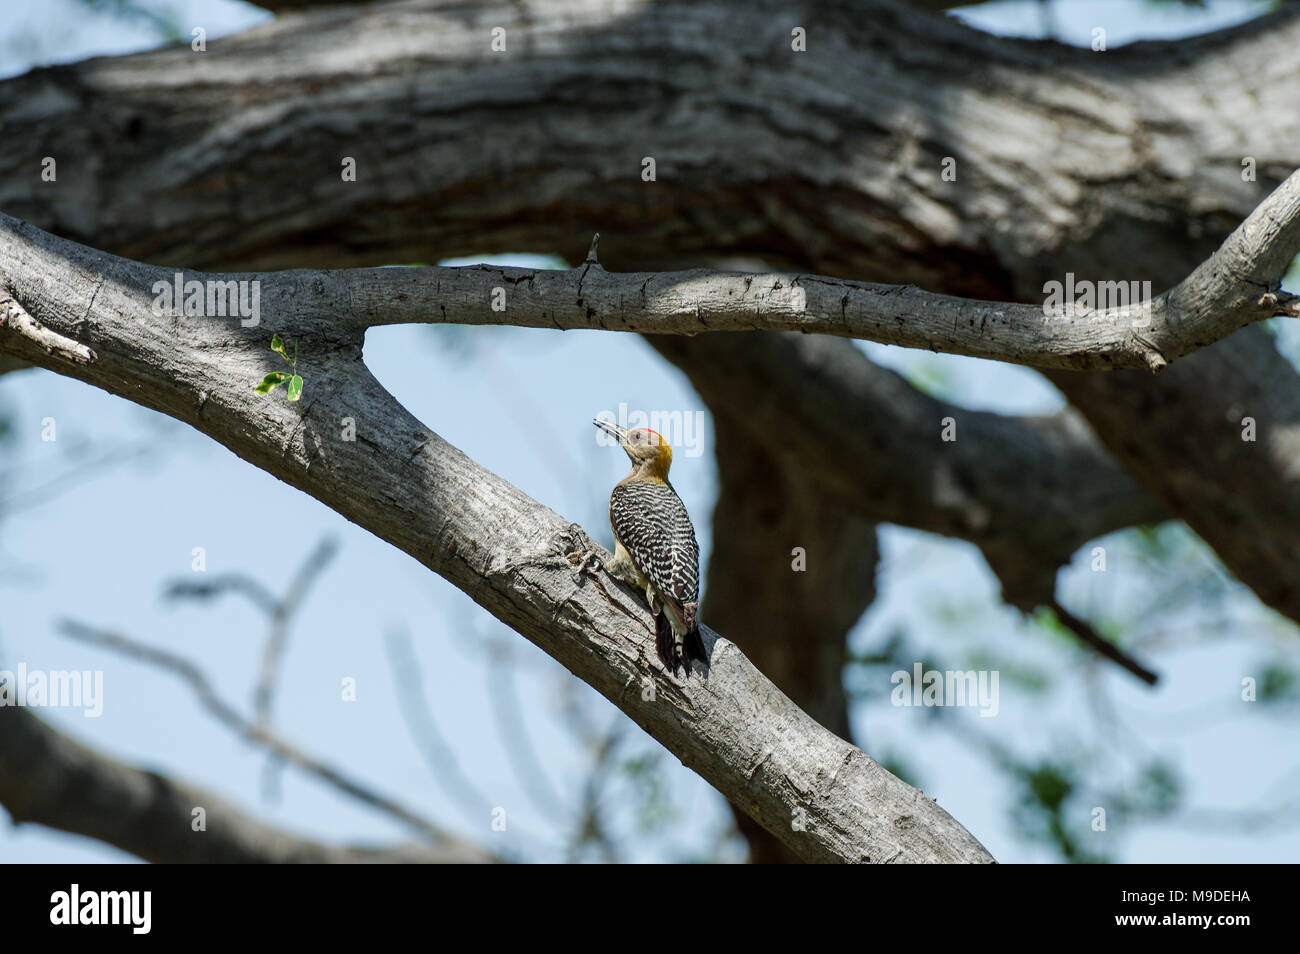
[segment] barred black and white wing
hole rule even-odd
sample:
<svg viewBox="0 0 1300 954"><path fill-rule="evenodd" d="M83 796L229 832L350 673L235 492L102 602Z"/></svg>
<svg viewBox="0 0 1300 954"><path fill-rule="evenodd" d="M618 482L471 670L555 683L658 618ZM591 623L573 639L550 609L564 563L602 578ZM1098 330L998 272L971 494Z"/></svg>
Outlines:
<svg viewBox="0 0 1300 954"><path fill-rule="evenodd" d="M671 600L679 618L688 605L697 603L699 591L698 544L685 506L669 484L656 481L631 481L615 487L610 499L610 521L616 537L632 558L638 569L657 590L662 599ZM694 605L689 605L688 629L694 629Z"/></svg>

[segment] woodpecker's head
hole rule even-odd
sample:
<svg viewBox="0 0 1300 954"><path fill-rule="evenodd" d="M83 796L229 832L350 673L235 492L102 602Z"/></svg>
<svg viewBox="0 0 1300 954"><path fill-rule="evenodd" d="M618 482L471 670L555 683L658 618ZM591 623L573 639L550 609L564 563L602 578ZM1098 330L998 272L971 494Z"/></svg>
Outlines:
<svg viewBox="0 0 1300 954"><path fill-rule="evenodd" d="M596 418L593 423L604 432L614 437L627 454L633 465L634 471L640 471L649 477L666 480L672 457L671 445L657 432L647 428L638 428L628 429Z"/></svg>

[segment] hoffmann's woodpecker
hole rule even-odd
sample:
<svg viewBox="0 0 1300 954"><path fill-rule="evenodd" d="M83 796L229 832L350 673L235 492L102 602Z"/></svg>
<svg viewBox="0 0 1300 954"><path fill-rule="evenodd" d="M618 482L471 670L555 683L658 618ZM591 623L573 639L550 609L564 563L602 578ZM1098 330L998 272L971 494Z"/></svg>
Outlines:
<svg viewBox="0 0 1300 954"><path fill-rule="evenodd" d="M689 673L689 658L705 659L696 619L699 587L698 546L687 510L667 479L672 457L671 446L657 432L646 428L626 429L598 419L593 424L617 440L632 462L632 472L615 486L610 497L610 520L615 538L614 556L603 565L609 574L643 591L656 621L656 643L661 662L674 673L684 663Z"/></svg>

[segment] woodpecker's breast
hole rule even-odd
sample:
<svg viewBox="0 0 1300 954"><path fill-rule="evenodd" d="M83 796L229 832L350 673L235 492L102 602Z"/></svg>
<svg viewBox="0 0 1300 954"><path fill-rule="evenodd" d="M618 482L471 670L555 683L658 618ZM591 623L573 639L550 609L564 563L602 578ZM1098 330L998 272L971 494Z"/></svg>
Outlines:
<svg viewBox="0 0 1300 954"><path fill-rule="evenodd" d="M684 505L670 485L665 482L646 480L632 480L615 487L610 499L610 519L615 536L631 556L637 567L660 592L681 604L698 601L698 546L691 521Z"/></svg>

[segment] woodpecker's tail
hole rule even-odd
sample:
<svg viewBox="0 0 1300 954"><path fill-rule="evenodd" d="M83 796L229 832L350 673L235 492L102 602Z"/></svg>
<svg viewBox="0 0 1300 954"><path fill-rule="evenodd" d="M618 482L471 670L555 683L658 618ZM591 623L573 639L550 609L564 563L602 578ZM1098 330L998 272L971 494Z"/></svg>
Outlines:
<svg viewBox="0 0 1300 954"><path fill-rule="evenodd" d="M707 664L707 658L698 627L695 622L695 611L696 605L692 603L683 607L685 620L691 627L679 640L673 629L669 613L666 608L656 616L656 642L658 654L663 665L675 674L684 665L689 673L690 660L695 659Z"/></svg>

